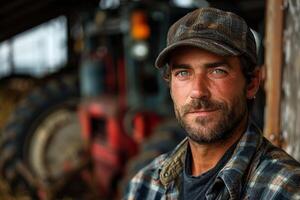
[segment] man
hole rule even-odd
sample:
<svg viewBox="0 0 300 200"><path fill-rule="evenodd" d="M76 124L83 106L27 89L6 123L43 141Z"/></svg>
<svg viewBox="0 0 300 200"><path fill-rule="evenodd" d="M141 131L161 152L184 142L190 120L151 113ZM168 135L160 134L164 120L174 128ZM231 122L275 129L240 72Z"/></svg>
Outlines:
<svg viewBox="0 0 300 200"><path fill-rule="evenodd" d="M143 169L131 180L125 199L135 200L146 199L184 199L188 200L201 199L300 199L300 164L282 150L275 147L263 137L261 132L254 124L249 117L249 110L259 86L260 78L260 73L256 65L257 61L255 40L251 31L243 19L232 13L212 8L201 8L188 14L171 26L168 33L167 46L159 55L156 61L156 66L164 69L166 79L169 83L172 98L177 119L186 131L188 137L178 145L175 150L156 159L149 165Z"/></svg>

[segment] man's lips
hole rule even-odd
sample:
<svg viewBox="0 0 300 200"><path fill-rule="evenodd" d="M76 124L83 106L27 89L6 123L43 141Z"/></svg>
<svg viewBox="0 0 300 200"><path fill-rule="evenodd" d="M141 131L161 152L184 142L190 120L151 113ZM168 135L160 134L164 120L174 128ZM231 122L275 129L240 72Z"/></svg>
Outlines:
<svg viewBox="0 0 300 200"><path fill-rule="evenodd" d="M197 110L193 110L186 113L189 114L201 116L204 116L209 115L218 110L219 109L201 109Z"/></svg>

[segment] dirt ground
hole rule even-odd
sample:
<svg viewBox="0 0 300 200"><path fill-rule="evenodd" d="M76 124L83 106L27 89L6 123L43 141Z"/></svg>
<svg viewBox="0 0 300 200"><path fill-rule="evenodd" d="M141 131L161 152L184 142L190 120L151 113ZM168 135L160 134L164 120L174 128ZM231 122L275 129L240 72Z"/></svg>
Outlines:
<svg viewBox="0 0 300 200"><path fill-rule="evenodd" d="M32 198L28 197L22 195L19 195L15 197L12 196L8 186L0 177L0 200L32 200L30 199Z"/></svg>

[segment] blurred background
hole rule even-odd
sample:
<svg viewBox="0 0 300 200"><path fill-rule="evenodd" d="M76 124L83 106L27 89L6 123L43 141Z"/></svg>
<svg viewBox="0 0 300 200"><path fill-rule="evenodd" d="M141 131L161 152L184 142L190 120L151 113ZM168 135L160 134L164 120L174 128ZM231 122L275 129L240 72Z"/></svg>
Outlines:
<svg viewBox="0 0 300 200"><path fill-rule="evenodd" d="M185 136L184 132L177 124L173 114L173 105L170 99L168 87L162 78L162 72L154 67L155 58L165 45L167 31L170 25L188 12L200 7L215 7L234 12L243 17L255 33L258 50L259 65L262 69L263 80L251 115L268 139L300 160L299 145L300 91L298 87L300 81L299 58L299 28L300 6L297 0L222 0L167 0L163 1L147 0L45 0L38 1L28 0L11 0L0 4L0 199L120 199L129 180L137 171L159 155L173 149Z"/></svg>

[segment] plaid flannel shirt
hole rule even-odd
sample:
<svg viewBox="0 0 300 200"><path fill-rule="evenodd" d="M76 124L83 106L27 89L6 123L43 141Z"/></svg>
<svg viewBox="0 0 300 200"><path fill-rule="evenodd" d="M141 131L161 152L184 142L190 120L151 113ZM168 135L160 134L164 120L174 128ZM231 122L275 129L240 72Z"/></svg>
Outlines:
<svg viewBox="0 0 300 200"><path fill-rule="evenodd" d="M232 156L223 169L218 173L217 177L206 193L207 200L216 199L250 199L252 200L265 199L269 200L274 199L300 199L300 164L281 149L274 146L266 139L262 135L260 130L254 125L251 122L247 130L238 143L236 148ZM129 200L158 200L163 199L170 200L174 200L179 198L180 187L182 178L182 173L185 154L188 143L186 138L171 153L162 155L157 158L151 163L139 172L131 181L128 187L124 199Z"/></svg>

